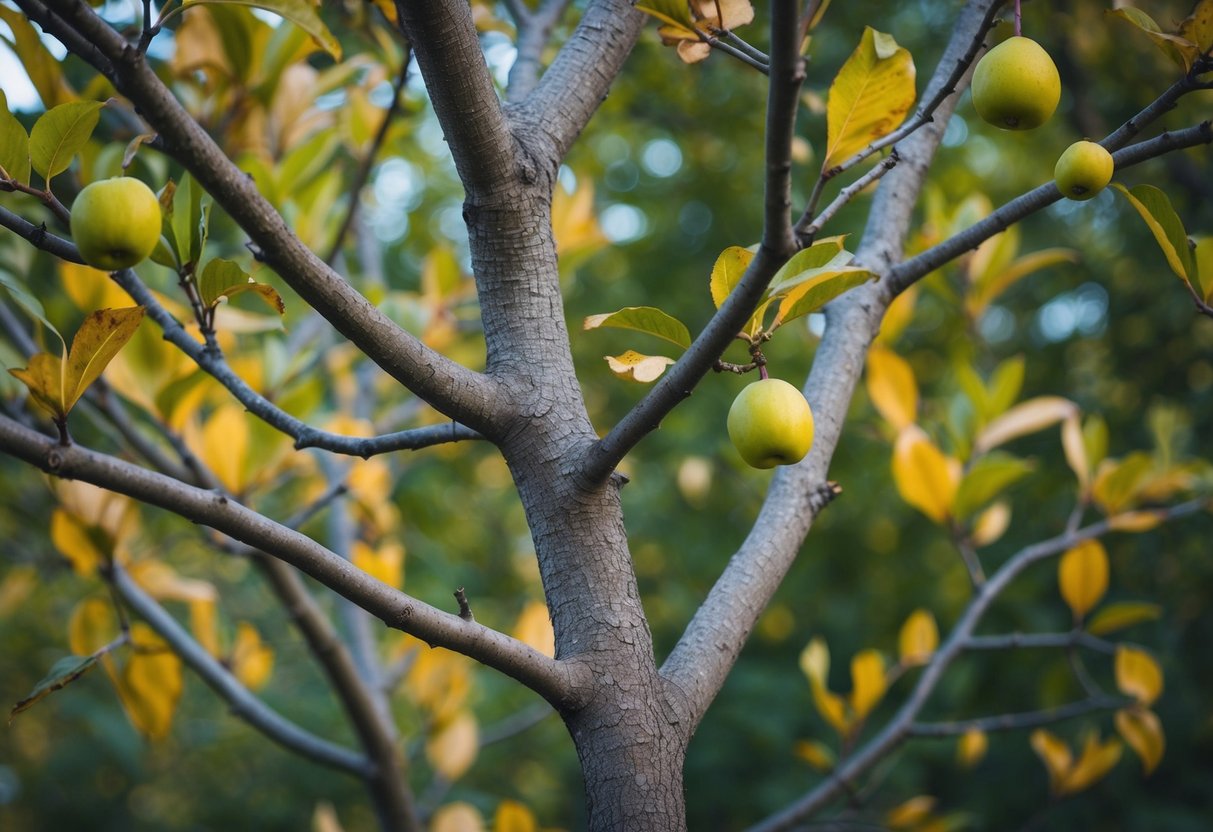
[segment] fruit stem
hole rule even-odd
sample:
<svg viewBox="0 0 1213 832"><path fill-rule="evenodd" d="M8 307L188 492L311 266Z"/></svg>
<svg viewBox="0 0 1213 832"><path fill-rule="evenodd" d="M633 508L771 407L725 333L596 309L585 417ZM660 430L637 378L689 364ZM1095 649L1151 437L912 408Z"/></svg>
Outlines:
<svg viewBox="0 0 1213 832"><path fill-rule="evenodd" d="M1021 0L1015 0L1014 21L1014 33L1016 37L1021 36L1022 29L1021 18Z"/></svg>

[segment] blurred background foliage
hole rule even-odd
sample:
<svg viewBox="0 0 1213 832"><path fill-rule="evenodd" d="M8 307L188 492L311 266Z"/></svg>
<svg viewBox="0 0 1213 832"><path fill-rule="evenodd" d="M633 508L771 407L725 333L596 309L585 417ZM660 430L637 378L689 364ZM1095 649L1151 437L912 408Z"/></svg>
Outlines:
<svg viewBox="0 0 1213 832"><path fill-rule="evenodd" d="M965 363L984 375L1009 356L1027 359L1023 396L1063 395L1108 422L1110 456L1163 446L1179 458L1209 453L1213 424L1213 321L1199 317L1137 215L1109 190L1087 203L1060 202L1020 225L1020 252L1067 246L1080 258L1022 279L974 321L962 314L960 268L954 264L927 278L896 350L911 363L924 396L923 416L946 451L960 395L954 368ZM562 187L592 203L592 214L564 216L562 263L574 355L595 424L604 432L644 391L612 376L601 356L643 346L623 332L581 332L582 317L631 305L657 305L696 327L712 314L707 274L723 247L755 243L760 229L764 79L722 55L685 67L649 28L561 175ZM931 609L945 633L968 599L968 577L945 532L900 499L890 476L891 438L861 387L830 473L845 492L822 516L692 744L686 773L690 829L738 828L784 805L821 777L794 752L805 738L838 747L832 729L818 716L796 659L811 637L825 637L835 658L831 688L847 691L849 656L870 646L894 657L899 626L915 608ZM247 728L190 675L169 738L149 744L127 722L110 686L95 672L12 721L0 746L0 827L13 830L297 829L310 824L317 801L332 803L348 831L374 826L358 783L286 754ZM1132 754L1090 790L1049 808L1048 775L1022 733L991 735L988 755L969 771L957 765L955 740L919 740L903 747L873 772L880 786L866 805L874 818L916 794L937 796L937 811L969 829L1017 829L1046 815L1041 828L1200 830L1213 814L1213 669L1207 659L1213 636L1213 519L1206 513L1139 535L1110 535L1111 599L1157 601L1164 614L1122 634L1156 653L1167 678L1157 709L1167 733L1166 758L1147 780ZM234 151L313 247L325 253L348 206L347 185L367 149L372 124L389 102L402 51L375 10L351 2L325 12L356 70L343 75L319 52L291 66L308 112L234 127L222 96L244 101L251 89L210 70L172 66L171 32L152 49L184 99ZM755 518L770 474L746 468L728 446L723 417L746 378L711 376L625 462L624 507L640 582L659 654L666 653ZM981 194L994 206L1051 178L1053 160L1072 140L1103 137L1178 77L1174 65L1134 29L1105 15L1106 3L1026 4L1024 28L1053 54L1063 77L1063 102L1049 125L1026 134L1000 132L977 121L966 94L950 122L930 177L930 199L947 214ZM403 540L407 592L451 609L450 591L464 585L479 621L510 630L527 603L542 600L529 536L504 466L488 446L467 443L387 458L382 492L358 520L369 541ZM465 275L436 293L423 275L440 249L466 264L460 190L414 69L372 175L343 263L352 280L427 340L473 366L484 359ZM47 537L54 498L40 475L0 459L0 699L16 703L67 650L67 622L77 602L104 593L97 580L78 577ZM436 419L342 349L276 277L261 271L288 302L283 326L230 335L229 357L256 385L313 422L358 415L385 431ZM351 740L338 706L282 611L246 562L218 553L193 526L146 509L134 548L219 585L225 628L250 619L276 654L266 701L326 737ZM433 723L411 695L393 697L422 801L467 800L489 816L503 798L526 802L545 827L577 828L582 792L573 747L554 716L481 750L473 766L452 785L433 772L421 747ZM868 23L912 51L921 87L934 67L959 3L922 0L887 5L835 3L814 36L800 119L796 204L804 204L820 164L827 88ZM970 654L951 669L926 716L954 719L1048 707L1082 696L1061 650ZM1012 526L983 556L989 570L1022 546L1058 533L1072 508L1076 489L1054 430L1014 443L1037 467L1012 489ZM1125 171L1117 181L1163 186L1192 235L1213 235L1213 155L1199 147ZM1031 568L996 606L982 631L1060 631L1071 624L1053 566ZM83 314L57 287L58 264L7 233L0 236L0 265L23 279L67 332ZM477 669L468 698L485 738L536 712L537 699L501 676ZM272 517L287 517L316 493L317 454L244 495ZM114 172L131 123L108 107L78 177L56 182L64 203L82 183ZM812 363L817 319L783 329L767 350L772 374L799 383ZM502 80L514 53L496 10L477 3L489 65ZM251 263L237 228L216 208L209 252ZM1180 128L1211 116L1213 93L1190 95L1161 124ZM183 400L177 419L206 421L223 397L200 381L206 395ZM827 230L861 240L868 197L860 197ZM181 172L144 149L134 171L157 187ZM1112 733L1110 713L1057 726L1072 747L1088 729ZM71 88L104 97L84 65L70 57L61 66ZM72 432L90 446L116 447L105 426L77 417ZM1164 26L1187 15L1187 2L1141 2ZM879 725L909 690L913 677L898 681L868 724ZM225 9L215 26L270 27L246 11ZM139 273L170 297L177 278L149 263ZM5 206L33 218L43 209L33 200L6 193ZM1112 662L1096 655L1088 668L1108 686ZM323 540L330 532L322 515L303 528ZM925 209L910 247L931 237ZM265 443L254 443L250 471L263 464ZM383 636L387 660L400 656L399 641ZM760 20L741 34L762 47ZM27 128L41 108L36 99L20 117ZM295 141L315 142L304 156L290 158ZM6 367L22 363L4 344Z"/></svg>

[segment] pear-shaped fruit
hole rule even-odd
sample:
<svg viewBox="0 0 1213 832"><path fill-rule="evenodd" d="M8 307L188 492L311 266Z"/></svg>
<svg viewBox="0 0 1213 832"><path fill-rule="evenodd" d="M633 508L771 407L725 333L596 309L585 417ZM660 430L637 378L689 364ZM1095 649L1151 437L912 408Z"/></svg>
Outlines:
<svg viewBox="0 0 1213 832"><path fill-rule="evenodd" d="M1073 200L1082 201L1091 199L1106 187L1111 180L1114 170L1114 162L1110 153L1097 143L1083 140L1073 144L1065 150L1056 163L1054 174L1057 186L1063 195Z"/></svg>
<svg viewBox="0 0 1213 832"><path fill-rule="evenodd" d="M129 177L117 177L91 183L80 192L71 208L70 225L72 237L83 260L93 267L107 271L114 271L133 266L148 258L161 236L161 212L159 202L154 192L140 180Z"/></svg>
<svg viewBox="0 0 1213 832"><path fill-rule="evenodd" d="M768 378L753 383L742 389L731 406L727 419L727 429L731 440L745 462L753 467L764 468L797 463L806 455L813 441L814 421L809 404L798 389L785 381Z"/></svg>
<svg viewBox="0 0 1213 832"><path fill-rule="evenodd" d="M1038 43L1026 37L1014 36L990 49L974 69L971 88L974 106L981 119L997 127L1010 130L1033 129L1043 124L1051 117L1060 99L1060 76L1050 56Z"/></svg>

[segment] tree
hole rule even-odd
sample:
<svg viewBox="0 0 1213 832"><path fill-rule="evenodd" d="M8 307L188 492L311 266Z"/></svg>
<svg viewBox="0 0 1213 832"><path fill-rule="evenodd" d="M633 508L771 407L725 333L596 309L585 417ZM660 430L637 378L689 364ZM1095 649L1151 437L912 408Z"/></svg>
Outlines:
<svg viewBox="0 0 1213 832"><path fill-rule="evenodd" d="M957 414L919 405L920 378L893 345L926 278L955 263L964 277L945 314L977 332L995 300L1034 271L1075 258L1069 249L1019 254L1018 224L1061 200L1049 167L1026 174L1037 185L992 210L973 200L953 208L926 190L950 118L1005 4L974 0L949 19L947 44L917 97L911 53L874 28L828 30L857 46L828 85L825 131L811 136L821 169L803 193L800 109L828 3L772 2L757 47L734 33L753 17L748 2L652 3L647 15L624 2L505 4L510 27L485 5L381 2L318 14L309 3L258 2L289 21L273 28L237 3L144 4L140 23L113 25L80 0L21 0L3 16L47 110L29 131L10 114L0 134L8 202L0 217L23 246L78 265L80 252L65 238L68 194L119 164L160 188L163 236L150 264L110 275L139 312L94 274L74 296L97 300L62 353L43 349L56 301L28 273L5 280L4 333L29 364L17 374L42 416L6 398L0 450L69 483L86 483L193 521L214 548L250 559L310 649L354 729L352 750L285 718L257 695L271 660L255 628L238 624L228 646L216 634L216 584L183 578L164 557L130 554L134 505L77 485L58 486L50 536L80 574L108 588L76 607L70 628L73 652L15 710L24 710L101 663L137 729L152 739L169 733L185 665L263 735L364 782L383 829L459 828L462 806L429 815L410 789L407 758L383 679L412 673L433 769L457 780L474 754L476 728L450 688L456 671L416 667L461 653L541 696L559 715L578 754L589 829L686 829L684 778L688 746L819 516L840 492L828 477L861 376L892 448L892 483L956 547L971 587L943 638L925 608L903 622L896 663L871 648L854 654L849 696L832 692L827 642L814 637L800 656L817 712L839 734L838 757L817 741L800 750L828 774L753 828L790 829L858 788L878 763L914 737L962 736L971 760L992 730L1028 729L1057 797L1084 790L1117 764L1121 741L1091 736L1077 756L1047 728L1065 719L1105 711L1149 771L1162 756L1159 665L1148 651L1103 636L1156 614L1148 604L1120 604L1089 618L1108 586L1107 534L1150 530L1208 509L1209 467L1161 449L1107 459L1107 427L1057 392L1021 399L1024 362L1005 360L984 378L971 359L956 371ZM694 332L670 313L625 297L621 310L588 316L585 329L637 329L681 348L677 360L630 351L609 359L617 375L653 385L600 434L580 378L564 313L574 244L599 245L584 177L564 188L561 169L612 87L627 84L624 61L652 18L682 61L737 59L727 71L765 79L761 166L746 190L762 219L759 236L682 266L708 276L716 312ZM806 460L776 470L753 525L665 654L656 651L623 515L626 458L717 371L794 373L809 362L781 354L786 323L822 310L825 320L804 387L816 433ZM488 446L506 464L535 554L554 650L544 651L542 612L512 636L478 621L479 595L459 587L453 613L399 590L401 557L382 468L350 466L342 459L441 453L454 442ZM454 164L474 290L466 293L458 255L421 230L421 291L403 296L367 228L360 197L399 125L414 64ZM1213 4L1205 0L1170 33L1132 9L1117 12L1178 64L1122 125L1100 138L1121 175L1168 153L1206 169L1213 127L1181 106L1210 88ZM923 713L961 653L1051 647L1070 653L1081 694L1064 705L927 721ZM995 567L981 552L1008 529L1007 491L1033 469L1004 445L1059 426L1072 506L1056 528L1044 507L1020 524L1029 538ZM1202 313L1210 314L1210 242L1189 243L1182 220L1163 190L1141 185L1120 192ZM978 633L978 627L1031 564L1054 558L1074 626L1062 631ZM241 296L272 308L310 308L278 346L234 369L261 319L224 313ZM486 30L509 30L517 54L502 86L485 59ZM42 45L35 25L88 67L73 87ZM412 636L393 675L371 620ZM873 731L864 727L902 674L917 674L897 708ZM1108 693L1082 665L1079 650L1106 655L1119 693ZM343 598L340 633L303 573ZM484 344L482 370L464 332L473 295ZM889 825L933 823L929 805L905 803ZM306 108L308 95L345 90L337 116ZM406 429L366 436L365 419L399 423L404 390ZM174 299L148 286L168 268L180 284ZM392 78L386 109L370 105L367 93ZM143 364L118 348L133 337L146 340ZM460 563L459 532L448 524L446 558ZM853 255L834 229L862 226ZM496 816L499 829L527 812L511 803ZM115 354L121 376L92 385ZM78 428L77 402L103 427ZM424 425L421 402L445 417ZM676 65L680 85L700 69ZM1053 12L1035 9L1042 34ZM88 144L99 122L107 142ZM327 511L327 529L307 524Z"/></svg>

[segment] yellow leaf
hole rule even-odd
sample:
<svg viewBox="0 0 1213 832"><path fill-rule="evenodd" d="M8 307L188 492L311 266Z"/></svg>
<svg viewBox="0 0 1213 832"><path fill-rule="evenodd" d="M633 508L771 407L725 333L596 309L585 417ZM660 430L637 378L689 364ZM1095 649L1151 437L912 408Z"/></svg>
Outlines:
<svg viewBox="0 0 1213 832"><path fill-rule="evenodd" d="M112 642L119 634L118 620L111 604L99 598L87 598L77 604L72 613L68 623L69 646L73 655L84 656L91 655L104 646Z"/></svg>
<svg viewBox="0 0 1213 832"><path fill-rule="evenodd" d="M960 737L957 747L957 762L965 768L973 768L984 758L988 748L988 739L986 733L978 729L969 729Z"/></svg>
<svg viewBox="0 0 1213 832"><path fill-rule="evenodd" d="M1078 412L1077 407L1074 403L1062 397L1046 396L1028 400L1017 405L990 423L978 436L975 442L975 452L979 454L1019 437L1033 433L1060 422Z"/></svg>
<svg viewBox="0 0 1213 832"><path fill-rule="evenodd" d="M1059 581L1062 596L1070 607L1076 619L1080 619L1097 604L1106 592L1109 572L1106 551L1098 540L1086 540L1066 552L1059 562Z"/></svg>
<svg viewBox="0 0 1213 832"><path fill-rule="evenodd" d="M1011 508L1009 502L1003 500L995 503L980 513L973 524L971 539L975 546L980 547L989 545L1001 538L1009 526L1011 518Z"/></svg>
<svg viewBox="0 0 1213 832"><path fill-rule="evenodd" d="M816 770L824 772L833 769L836 759L834 752L823 743L813 740L800 740L794 746L795 755L806 762Z"/></svg>
<svg viewBox="0 0 1213 832"><path fill-rule="evenodd" d="M1145 708L1126 708L1118 711L1115 716L1115 723L1117 731L1138 756L1141 762L1144 776L1149 776L1161 761L1165 750L1165 736L1159 719L1155 713Z"/></svg>
<svg viewBox="0 0 1213 832"><path fill-rule="evenodd" d="M35 569L29 565L17 565L10 568L8 573L0 583L0 620L10 615L22 606L26 599L32 594L37 582L37 575Z"/></svg>
<svg viewBox="0 0 1213 832"><path fill-rule="evenodd" d="M886 683L884 659L879 652L873 649L867 649L852 657L851 668L853 686L850 703L856 719L861 720L867 717L883 697L887 688Z"/></svg>
<svg viewBox="0 0 1213 832"><path fill-rule="evenodd" d="M312 817L311 832L344 832L336 811L333 805L325 800L316 805Z"/></svg>
<svg viewBox="0 0 1213 832"><path fill-rule="evenodd" d="M457 802L445 805L434 812L429 825L429 832L485 832L486 826L483 817L477 809L468 803Z"/></svg>
<svg viewBox="0 0 1213 832"><path fill-rule="evenodd" d="M852 725L846 713L845 703L842 697L830 691L822 684L812 681L810 685L814 704L823 719L843 737L847 736L850 732Z"/></svg>
<svg viewBox="0 0 1213 832"><path fill-rule="evenodd" d="M915 69L910 53L898 45L892 37L866 26L859 45L846 61L831 85L827 104L827 150L823 168L828 169L844 161L869 144L896 129L904 120L915 100Z"/></svg>
<svg viewBox="0 0 1213 832"><path fill-rule="evenodd" d="M1165 519L1165 512L1144 510L1116 514L1108 519L1108 528L1113 531L1132 533L1140 533L1152 530L1160 525Z"/></svg>
<svg viewBox="0 0 1213 832"><path fill-rule="evenodd" d="M196 442L195 450L225 488L234 493L241 493L247 484L247 466L250 435L248 415L241 405L230 403L216 409L206 421Z"/></svg>
<svg viewBox="0 0 1213 832"><path fill-rule="evenodd" d="M64 261L60 261L59 266L61 280L66 294L81 311L88 311L104 308L120 308L134 306L135 303L125 291L112 280L106 272L84 265Z"/></svg>
<svg viewBox="0 0 1213 832"><path fill-rule="evenodd" d="M405 551L403 545L395 541L391 541L381 544L376 550L362 541L354 541L351 553L353 564L373 577L390 586L398 588L403 585Z"/></svg>
<svg viewBox="0 0 1213 832"><path fill-rule="evenodd" d="M1133 625L1145 621L1158 619L1162 613L1162 608L1156 604L1140 602L1120 602L1107 605L1088 622L1086 630L1093 635L1104 635Z"/></svg>
<svg viewBox="0 0 1213 832"><path fill-rule="evenodd" d="M536 601L528 602L520 614L512 632L514 637L547 656L554 657L555 653L555 642L554 633L548 610L545 604Z"/></svg>
<svg viewBox="0 0 1213 832"><path fill-rule="evenodd" d="M937 523L943 522L950 516L951 508L962 473L959 461L943 454L917 426L911 425L901 431L894 448L892 468L895 485L902 498Z"/></svg>
<svg viewBox="0 0 1213 832"><path fill-rule="evenodd" d="M884 419L898 432L915 422L918 408L918 391L913 371L908 362L892 351L878 346L873 346L867 356L867 390L873 404Z"/></svg>
<svg viewBox="0 0 1213 832"><path fill-rule="evenodd" d="M408 639L416 655L407 678L407 691L419 707L428 710L436 723L449 722L463 706L471 689L469 661L458 654L439 649L434 649L415 639Z"/></svg>
<svg viewBox="0 0 1213 832"><path fill-rule="evenodd" d="M593 206L594 192L591 177L578 176L575 190L571 194L560 184L554 189L551 209L553 233L562 270L578 260L606 246L608 242L599 225Z"/></svg>
<svg viewBox="0 0 1213 832"><path fill-rule="evenodd" d="M194 637L212 657L219 657L221 652L218 637L218 630L216 620L216 604L212 601L195 601L190 604L190 628Z"/></svg>
<svg viewBox="0 0 1213 832"><path fill-rule="evenodd" d="M913 318L918 292L920 284L914 284L910 288L898 295L888 308L881 322L880 329L876 342L885 345L891 345L905 329Z"/></svg>
<svg viewBox="0 0 1213 832"><path fill-rule="evenodd" d="M538 826L534 815L528 807L521 803L509 800L505 800L499 804L494 817L493 832L538 832Z"/></svg>
<svg viewBox="0 0 1213 832"><path fill-rule="evenodd" d="M157 600L171 600L189 603L200 602L214 602L217 597L217 592L213 584L203 580L183 578L169 565L160 561L150 560L142 560L127 568L131 578Z"/></svg>
<svg viewBox="0 0 1213 832"><path fill-rule="evenodd" d="M1030 745L1044 763L1049 775L1051 791L1058 792L1070 772L1072 761L1072 754L1067 745L1053 734L1045 729L1036 729L1030 736Z"/></svg>
<svg viewBox="0 0 1213 832"><path fill-rule="evenodd" d="M719 308L734 288L740 281L754 256L754 252L739 246L730 246L721 252L714 263L709 283L710 293L715 306Z"/></svg>
<svg viewBox="0 0 1213 832"><path fill-rule="evenodd" d="M1062 425L1062 441L1064 453L1067 462L1078 478L1081 493L1085 495L1090 487L1090 467L1087 457L1085 444L1079 414L1075 412L1065 418Z"/></svg>
<svg viewBox="0 0 1213 832"><path fill-rule="evenodd" d="M1051 248L1029 254L1008 263L1000 263L997 268L991 268L980 272L971 266L970 273L976 273L971 288L965 299L965 306L969 317L976 321L993 301L1017 282L1032 273L1053 265L1077 262L1078 254L1071 249ZM1018 239L1005 232L991 239L1007 238L1015 241L1015 248L1018 248ZM979 257L974 254L974 267ZM1010 254L1015 253L1012 247Z"/></svg>
<svg viewBox="0 0 1213 832"><path fill-rule="evenodd" d="M912 829L928 819L937 801L936 797L925 795L919 795L908 800L888 811L885 816L885 822L891 829Z"/></svg>
<svg viewBox="0 0 1213 832"><path fill-rule="evenodd" d="M263 687L269 679L273 669L274 653L269 646L264 644L254 626L248 622L240 622L238 628L229 663L231 670L241 683L251 690L256 691Z"/></svg>
<svg viewBox="0 0 1213 832"><path fill-rule="evenodd" d="M30 357L26 368L10 368L9 373L26 385L34 402L48 412L53 418L62 420L69 410L63 392L63 366L60 357L47 353L37 353Z"/></svg>
<svg viewBox="0 0 1213 832"><path fill-rule="evenodd" d="M123 669L117 683L119 695L128 716L135 728L150 740L158 740L167 736L183 685L180 659L175 655L164 641L142 622L132 624L131 634L134 650Z"/></svg>
<svg viewBox="0 0 1213 832"><path fill-rule="evenodd" d="M799 659L799 666L811 683L819 684L824 686L827 682L830 659L828 647L822 637L814 637L801 653Z"/></svg>
<svg viewBox="0 0 1213 832"><path fill-rule="evenodd" d="M115 309L103 309L90 313L84 320L74 336L65 365L64 374L64 396L66 411L70 409L89 386L99 377L106 366L134 334L144 316L143 306Z"/></svg>
<svg viewBox="0 0 1213 832"><path fill-rule="evenodd" d="M909 667L926 664L938 646L939 636L937 625L933 615L927 609L917 609L907 618L900 631L899 638L900 661L904 666Z"/></svg>
<svg viewBox="0 0 1213 832"><path fill-rule="evenodd" d="M82 577L88 577L94 575L98 566L107 561L109 552L102 552L98 545L101 535L91 534L83 524L61 508L56 508L52 514L50 534L53 545L71 564L75 572Z"/></svg>
<svg viewBox="0 0 1213 832"><path fill-rule="evenodd" d="M674 359L663 356L650 356L641 354L631 349L618 356L604 356L611 370L617 377L641 383L648 383L657 379L667 367L675 363Z"/></svg>
<svg viewBox="0 0 1213 832"><path fill-rule="evenodd" d="M455 781L466 772L475 760L479 750L477 721L469 711L460 711L448 722L442 725L427 739L425 747L426 757L433 769L449 781Z"/></svg>
<svg viewBox="0 0 1213 832"><path fill-rule="evenodd" d="M1105 742L1101 742L1095 734L1089 734L1085 740L1082 754L1058 788L1058 794L1074 794L1087 788L1102 778L1114 767L1121 757L1123 749L1121 743L1115 738L1110 738Z"/></svg>
<svg viewBox="0 0 1213 832"><path fill-rule="evenodd" d="M1125 645L1118 645L1114 663L1116 680L1119 691L1134 698L1140 704L1147 707L1153 704L1163 690L1164 684L1162 671L1153 657L1143 650Z"/></svg>

